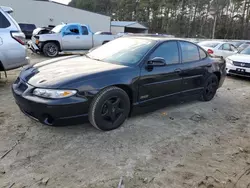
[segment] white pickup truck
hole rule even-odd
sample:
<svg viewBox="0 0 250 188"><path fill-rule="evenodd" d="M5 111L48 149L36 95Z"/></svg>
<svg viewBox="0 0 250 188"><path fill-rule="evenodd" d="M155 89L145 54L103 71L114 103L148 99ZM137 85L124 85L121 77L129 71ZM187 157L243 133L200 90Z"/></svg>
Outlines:
<svg viewBox="0 0 250 188"><path fill-rule="evenodd" d="M116 38L114 35L102 35L94 34L87 25L85 25L74 23L69 24L64 24L58 25L52 29L50 33L46 34L43 34L32 36L32 40L28 42L28 47L34 52L42 52L45 56L52 57L57 56L59 52L86 50L102 45Z"/></svg>

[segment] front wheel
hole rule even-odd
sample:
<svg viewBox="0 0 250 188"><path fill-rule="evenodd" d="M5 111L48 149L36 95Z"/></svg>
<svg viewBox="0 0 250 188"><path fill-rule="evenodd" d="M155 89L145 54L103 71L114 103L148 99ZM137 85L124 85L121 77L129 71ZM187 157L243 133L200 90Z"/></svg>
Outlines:
<svg viewBox="0 0 250 188"><path fill-rule="evenodd" d="M93 101L90 106L89 113L89 120L91 124L99 130L108 131L115 129L119 127L124 123L128 116L130 111L130 100L126 92L123 90L117 87L108 87L99 93L93 100Z"/></svg>
<svg viewBox="0 0 250 188"><path fill-rule="evenodd" d="M45 56L50 57L55 57L57 56L59 52L59 48L57 44L53 42L48 42L50 43L46 43L43 47L43 52Z"/></svg>
<svg viewBox="0 0 250 188"><path fill-rule="evenodd" d="M201 97L202 100L205 101L209 101L213 99L215 95L218 88L219 83L218 80L217 76L213 74L211 75L207 78L205 82L203 91Z"/></svg>

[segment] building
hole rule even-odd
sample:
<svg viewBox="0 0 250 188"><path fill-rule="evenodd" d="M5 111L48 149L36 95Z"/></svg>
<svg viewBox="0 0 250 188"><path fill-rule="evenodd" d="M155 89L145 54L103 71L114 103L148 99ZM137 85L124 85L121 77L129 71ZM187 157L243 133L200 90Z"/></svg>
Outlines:
<svg viewBox="0 0 250 188"><path fill-rule="evenodd" d="M112 21L111 24L111 31L113 34L122 33L148 33L148 28L142 25L137 22L129 21Z"/></svg>
<svg viewBox="0 0 250 188"><path fill-rule="evenodd" d="M111 17L103 15L83 10L75 8L70 7L66 5L54 2L47 1L31 0L0 0L0 6L8 6L14 9L14 13L11 14L18 23L27 23L34 24L38 27L52 25L57 25L62 23L69 23L71 22L76 23L80 23L89 25L93 32L102 31L110 31Z"/></svg>

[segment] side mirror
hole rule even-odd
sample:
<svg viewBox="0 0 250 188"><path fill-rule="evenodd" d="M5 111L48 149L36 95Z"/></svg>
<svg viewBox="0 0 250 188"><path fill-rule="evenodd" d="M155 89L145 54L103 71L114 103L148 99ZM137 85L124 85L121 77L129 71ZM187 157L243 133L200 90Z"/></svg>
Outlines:
<svg viewBox="0 0 250 188"><path fill-rule="evenodd" d="M160 57L156 57L152 59L147 62L147 66L150 67L157 67L166 66L166 62L164 58Z"/></svg>

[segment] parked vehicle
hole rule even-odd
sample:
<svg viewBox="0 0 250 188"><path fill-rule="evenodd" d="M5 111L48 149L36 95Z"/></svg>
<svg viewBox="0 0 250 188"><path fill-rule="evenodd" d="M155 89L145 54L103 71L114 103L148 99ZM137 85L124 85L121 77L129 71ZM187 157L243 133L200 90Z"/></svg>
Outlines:
<svg viewBox="0 0 250 188"><path fill-rule="evenodd" d="M250 42L246 42L242 44L238 47L239 51L241 51L245 49L250 46Z"/></svg>
<svg viewBox="0 0 250 188"><path fill-rule="evenodd" d="M122 125L133 109L167 99L171 100L176 97L193 95L197 94L204 101L208 101L212 100L218 88L222 86L226 73L224 60L210 58L204 50L197 45L184 40L164 38L144 37L122 37L97 48L84 56L79 56L63 57L46 61L32 66L22 71L12 87L14 96L19 107L25 114L45 124L52 125L77 124L88 118L92 125L101 130L107 131L117 128Z"/></svg>
<svg viewBox="0 0 250 188"><path fill-rule="evenodd" d="M215 56L221 57L225 58L231 55L236 54L238 53L238 49L235 46L228 42L220 41L204 41L197 44L199 45L205 49L210 55Z"/></svg>
<svg viewBox="0 0 250 188"><path fill-rule="evenodd" d="M20 67L25 65L28 63L28 59L26 55L25 39L25 35L22 33L20 28L16 21L11 17L10 13L14 11L11 9L13 8L0 6L0 71L6 71Z"/></svg>
<svg viewBox="0 0 250 188"><path fill-rule="evenodd" d="M116 37L112 35L96 35L92 33L90 29L87 25L76 24L72 23L74 24L63 24L59 25L52 29L50 33L48 34L44 34L36 35L32 37L32 41L29 41L28 44L31 49L36 52L43 52L45 56L52 57L53 57L57 56L59 52L65 51L80 50L88 50L96 46L102 45L114 39Z"/></svg>
<svg viewBox="0 0 250 188"><path fill-rule="evenodd" d="M226 59L226 68L227 74L232 75L237 75L246 77L250 77L250 47L249 47L245 49L238 54L230 56L227 58Z"/></svg>
<svg viewBox="0 0 250 188"><path fill-rule="evenodd" d="M26 38L27 39L31 39L32 35L33 32L36 28L35 24L21 23L19 23L19 25L23 33L25 34Z"/></svg>
<svg viewBox="0 0 250 188"><path fill-rule="evenodd" d="M231 45L232 43L236 48L240 48L238 47L246 42L244 41L230 41Z"/></svg>
<svg viewBox="0 0 250 188"><path fill-rule="evenodd" d="M110 32L104 32L100 31L95 33L97 35L114 35Z"/></svg>

